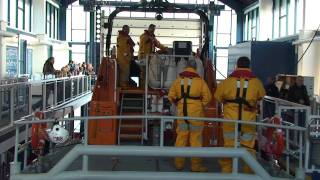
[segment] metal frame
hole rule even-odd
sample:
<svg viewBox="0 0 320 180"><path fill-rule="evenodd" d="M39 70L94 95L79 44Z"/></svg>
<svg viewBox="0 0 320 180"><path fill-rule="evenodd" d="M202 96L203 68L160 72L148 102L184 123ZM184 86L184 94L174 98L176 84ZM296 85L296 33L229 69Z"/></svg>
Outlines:
<svg viewBox="0 0 320 180"><path fill-rule="evenodd" d="M55 119L48 119L40 121L30 121L29 118L24 118L15 122L16 128L16 134L19 134L19 127L24 125L46 123L61 121L65 121L65 122L77 120L85 121L84 138L84 144L77 146L70 152L53 168L47 174L43 174L23 176L24 179L38 179L42 178L61 179L78 177L78 173L75 173L66 175L63 170L79 156L83 155L83 168L79 173L82 174L83 178L97 177L99 179L103 177L106 178L108 177L113 178L124 179L130 176L135 177L134 173L124 172L118 172L115 174L112 172L101 173L88 171L88 155L113 155L122 156L126 155L137 156L170 156L168 157L179 156L206 157L232 157L234 161L233 173L227 176L231 178L239 177L236 179L271 179L270 175L262 168L260 164L256 162L247 151L236 146L234 148L173 148L163 147L163 133L161 133L160 143L160 147L138 147L98 146L88 145L88 120L135 119L156 119L161 121L160 131L163 131L163 123L165 119L178 119L206 121L219 122L234 122L236 127L240 124L247 124L267 127L284 128L282 129L295 130L301 132L305 132L306 128L289 125L279 125L257 122L251 122L236 120L231 120L216 118L206 118L163 116L91 116L87 117L79 117ZM19 137L16 135L16 144L15 148L14 161L11 165L11 174L12 179L18 179L22 177L20 174L20 162L18 162L18 147ZM251 176L240 174L238 172L237 164L238 158L242 158L252 169L256 174L256 176ZM156 178L171 179L176 176L177 180L186 176L182 173L172 173L171 175L158 173L150 173ZM210 176L214 174L207 174L202 178L221 179L221 174L215 174L215 176ZM297 178L303 178L303 170L302 167L297 170ZM142 178L151 174L146 172L139 172L139 177ZM302 164L302 151L299 151L299 165ZM237 136L237 128L235 128L235 136Z"/></svg>
<svg viewBox="0 0 320 180"><path fill-rule="evenodd" d="M299 171L298 172L300 176L302 169L308 170L308 162L310 155L309 154L310 145L309 138L307 133L309 119L312 118L311 113L311 107L295 103L277 98L266 96L261 103L260 109L261 109L260 115L260 119L263 119L263 120L259 122L264 122L263 116L264 101L274 103L275 107L275 116L281 117L282 112L289 110L300 110L305 112L305 116L306 122L303 128L305 128L305 131L294 131L293 141L290 140L289 133L290 129L285 129L285 139L286 145L285 143L286 163L286 171L289 175L290 171L290 157L299 161L298 166ZM280 124L286 124L289 126L297 126L298 122L298 117L297 114L294 118L294 124L287 122L283 120ZM262 132L260 128L258 128L259 137ZM300 156L295 156L294 153L298 151ZM292 146L296 147L298 149L293 151ZM261 150L259 146L259 154ZM305 164L303 166L303 160ZM302 136L304 132L304 137Z"/></svg>
<svg viewBox="0 0 320 180"><path fill-rule="evenodd" d="M0 85L0 91L3 92L8 91L9 93L9 98L10 100L9 105L10 107L8 111L10 120L10 124L0 127L0 131L2 131L9 128L13 126L13 122L18 119L15 119L15 112L16 108L14 104L14 99L16 98L15 93L19 88L26 88L28 91L26 95L28 95L28 98L24 100L27 102L23 103L28 106L27 111L28 109L28 114L32 114L32 87L35 85L39 85L39 83L42 87L42 109L47 109L46 104L46 84L50 83L54 85L53 94L53 106L52 108L57 106L61 106L68 103L73 99L77 98L77 99L88 94L89 93L91 93L91 77L82 75L81 76L77 76L58 78L27 82L21 82L9 84L4 84ZM78 83L81 79L82 82L86 82L87 84L87 89L83 89L82 93L77 93L76 97L73 97L73 93L70 89L72 99L66 99L65 91L66 83L67 80L73 80L75 79ZM58 89L57 84L62 82L63 86L63 94L59 94L59 96L63 96L63 100L62 102L58 102L57 97L58 97ZM1 96L0 100L4 100ZM4 113L6 112L1 111L0 113ZM2 101L1 102L0 101L2 107Z"/></svg>

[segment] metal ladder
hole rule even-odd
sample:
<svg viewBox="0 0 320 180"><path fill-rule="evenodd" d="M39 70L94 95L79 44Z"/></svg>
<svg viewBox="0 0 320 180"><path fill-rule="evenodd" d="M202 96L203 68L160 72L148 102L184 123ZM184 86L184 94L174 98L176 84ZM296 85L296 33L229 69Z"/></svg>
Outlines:
<svg viewBox="0 0 320 180"><path fill-rule="evenodd" d="M124 141L128 143L135 143L140 141L141 145L143 145L143 137L144 123L144 119L121 119L119 120L118 131L118 145L121 145ZM120 115L144 115L145 103L144 98L144 94L138 94L127 92L123 92L121 96L120 113Z"/></svg>

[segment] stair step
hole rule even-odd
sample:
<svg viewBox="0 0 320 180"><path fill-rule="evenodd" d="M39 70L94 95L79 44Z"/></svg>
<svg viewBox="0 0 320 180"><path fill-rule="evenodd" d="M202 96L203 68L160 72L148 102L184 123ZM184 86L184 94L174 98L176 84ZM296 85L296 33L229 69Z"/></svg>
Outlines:
<svg viewBox="0 0 320 180"><path fill-rule="evenodd" d="M128 124L133 125L142 125L142 121L144 120L138 119L124 119L122 120L121 121L121 126L124 125L130 125Z"/></svg>
<svg viewBox="0 0 320 180"><path fill-rule="evenodd" d="M120 138L129 139L141 139L142 137L142 135L140 134L120 134Z"/></svg>
<svg viewBox="0 0 320 180"><path fill-rule="evenodd" d="M142 125L130 124L121 124L121 129L124 128L136 128L141 129L142 127ZM141 123L140 122L140 124L141 124Z"/></svg>
<svg viewBox="0 0 320 180"><path fill-rule="evenodd" d="M126 109L135 110L143 110L143 107L139 107L127 106L123 106L122 109Z"/></svg>
<svg viewBox="0 0 320 180"><path fill-rule="evenodd" d="M142 101L145 99L139 98L123 98L123 101Z"/></svg>
<svg viewBox="0 0 320 180"><path fill-rule="evenodd" d="M131 116L142 116L145 114L141 112L122 112L121 116L122 115Z"/></svg>

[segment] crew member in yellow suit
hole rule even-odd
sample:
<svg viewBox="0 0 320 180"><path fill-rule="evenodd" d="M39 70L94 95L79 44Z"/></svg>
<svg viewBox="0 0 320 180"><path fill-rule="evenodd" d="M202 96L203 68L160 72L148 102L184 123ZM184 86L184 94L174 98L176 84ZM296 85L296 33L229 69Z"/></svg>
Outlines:
<svg viewBox="0 0 320 180"><path fill-rule="evenodd" d="M156 48L158 48L163 51L167 51L167 47L166 47L159 42L156 38L154 33L155 31L156 26L154 24L150 24L147 31L146 29L143 34L140 37L139 47L138 58L140 60L144 60L147 56L147 55L151 54L155 52ZM139 81L140 86L143 87L145 82L144 80L145 78L145 71L144 67L141 67L141 72Z"/></svg>
<svg viewBox="0 0 320 180"><path fill-rule="evenodd" d="M120 81L120 87L124 87L124 88L128 87L129 82L130 66L133 56L134 49L132 48L136 45L135 44L129 35L130 29L128 25L124 25L122 28L122 30L120 30L117 39L117 61L119 66L120 72L119 83Z"/></svg>
<svg viewBox="0 0 320 180"><path fill-rule="evenodd" d="M204 117L204 111L205 107L211 99L211 94L209 89L205 81L197 74L196 69L197 65L195 60L189 60L186 68L173 83L169 91L168 98L171 103L176 104L178 111L178 116L199 117ZM175 146L178 147L184 147L188 145L188 144L192 147L202 147L202 135L204 123L203 121L189 120L177 120L177 130L176 128L177 136ZM202 160L199 158L191 158L191 171L196 172L206 172L207 168L202 165ZM177 170L182 170L184 167L185 159L178 156L175 160L175 166Z"/></svg>
<svg viewBox="0 0 320 180"><path fill-rule="evenodd" d="M245 57L240 57L237 61L237 67L233 73L226 79L221 82L217 87L214 97L215 97L217 101L223 103L223 113L225 119L234 120L252 121L256 121L257 109L257 102L262 99L265 95L265 91L263 86L260 80L254 76L250 69L250 62L249 58ZM245 148L255 157L256 152L254 148L256 137L256 127L253 125L245 125L243 124L238 127L240 145ZM234 133L235 127L234 123L223 123L223 131L224 147L234 147ZM228 158L220 159L220 165L223 173L228 173L232 172L232 159ZM246 164L242 170L246 173L251 173L251 170Z"/></svg>

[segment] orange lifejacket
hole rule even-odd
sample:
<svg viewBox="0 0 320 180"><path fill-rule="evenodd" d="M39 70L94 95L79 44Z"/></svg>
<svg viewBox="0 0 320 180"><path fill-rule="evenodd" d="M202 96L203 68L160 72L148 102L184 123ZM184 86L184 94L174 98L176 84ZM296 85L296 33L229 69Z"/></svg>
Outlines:
<svg viewBox="0 0 320 180"><path fill-rule="evenodd" d="M45 141L47 138L46 132L45 132L47 128L47 124L45 123L39 123L35 124L32 124L32 128L31 141L32 149L35 150L36 153L43 149L45 144ZM42 112L36 112L35 115L36 119L39 120L44 119L44 113Z"/></svg>

